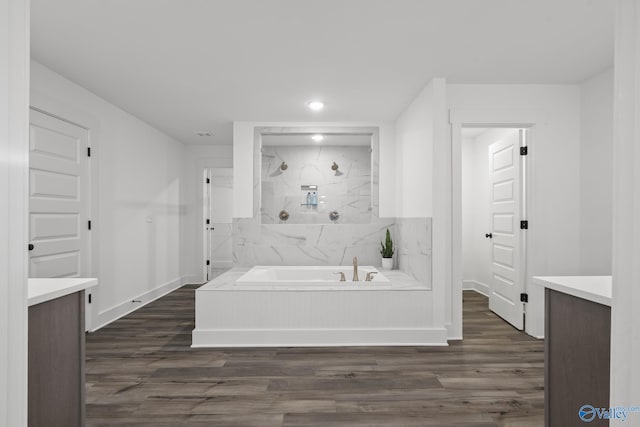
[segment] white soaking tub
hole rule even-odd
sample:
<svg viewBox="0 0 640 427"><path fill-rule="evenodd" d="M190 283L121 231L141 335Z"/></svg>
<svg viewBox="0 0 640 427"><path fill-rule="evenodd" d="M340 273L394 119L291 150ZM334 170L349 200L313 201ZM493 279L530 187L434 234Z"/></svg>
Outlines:
<svg viewBox="0 0 640 427"><path fill-rule="evenodd" d="M391 345L446 345L446 328L433 326L432 290L400 271L378 272L369 283L364 280L367 273L377 271L374 267L366 266L358 267L359 282L352 282L353 266L326 266L314 267L282 266L257 266L250 269L232 269L196 290L196 326L192 335L192 347L257 347ZM340 281L337 272L344 272L346 281Z"/></svg>
<svg viewBox="0 0 640 427"><path fill-rule="evenodd" d="M341 266L256 266L237 279L234 285L238 288L261 288L270 287L299 289L299 288L332 286L344 287L362 286L361 285L390 288L391 282L373 266L358 267L359 282L352 281L354 273L353 267ZM373 274L372 281L364 281L369 273ZM339 281L342 273L347 281Z"/></svg>

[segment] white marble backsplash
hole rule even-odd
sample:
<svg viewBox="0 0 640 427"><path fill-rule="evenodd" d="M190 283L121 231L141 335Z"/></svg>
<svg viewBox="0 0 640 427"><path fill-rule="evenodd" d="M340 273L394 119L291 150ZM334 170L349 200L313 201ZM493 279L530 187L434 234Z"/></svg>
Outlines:
<svg viewBox="0 0 640 427"><path fill-rule="evenodd" d="M397 244L396 256L398 268L426 285L430 288L432 284L432 218L397 218L395 221L396 238Z"/></svg>
<svg viewBox="0 0 640 427"><path fill-rule="evenodd" d="M358 256L359 264L381 266L380 243L385 238L386 228L390 230L396 250L394 255L396 267L431 288L431 243L432 239L431 218L398 218L374 219L372 224L351 224L347 225L333 224L324 225L306 224L261 224L258 219L241 219L235 218L233 224L233 257L234 267L250 267L256 265L351 265L354 256Z"/></svg>
<svg viewBox="0 0 640 427"><path fill-rule="evenodd" d="M324 225L306 224L261 224L259 219L236 219L233 223L233 254L234 266L275 265L351 265L353 257L357 256L360 265L369 265L380 266L380 241L384 239L387 227L395 233L394 219L374 219L372 224L328 224Z"/></svg>
<svg viewBox="0 0 640 427"><path fill-rule="evenodd" d="M367 224L371 222L372 212L372 159L370 147L366 146L263 146L261 164L261 220L263 224ZM304 205L306 192L301 190L302 185L316 185L317 205L311 206ZM288 220L282 221L277 217L281 210L286 210L289 214ZM331 211L337 211L340 215L339 220L333 221L328 217ZM340 167L335 171L330 168L334 162ZM284 171L279 168L284 161L288 166Z"/></svg>

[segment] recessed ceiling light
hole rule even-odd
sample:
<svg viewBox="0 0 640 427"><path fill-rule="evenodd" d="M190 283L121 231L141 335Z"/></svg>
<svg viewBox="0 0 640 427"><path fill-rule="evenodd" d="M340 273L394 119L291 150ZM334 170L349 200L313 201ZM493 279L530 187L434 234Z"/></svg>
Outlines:
<svg viewBox="0 0 640 427"><path fill-rule="evenodd" d="M310 109L314 111L319 111L323 109L324 107L324 103L321 101L316 100L312 101L309 101L307 104Z"/></svg>
<svg viewBox="0 0 640 427"><path fill-rule="evenodd" d="M195 134L200 137L207 137L212 136L212 133L208 131L196 131Z"/></svg>
<svg viewBox="0 0 640 427"><path fill-rule="evenodd" d="M319 134L315 134L311 136L312 140L316 142L320 142L324 139L323 135Z"/></svg>

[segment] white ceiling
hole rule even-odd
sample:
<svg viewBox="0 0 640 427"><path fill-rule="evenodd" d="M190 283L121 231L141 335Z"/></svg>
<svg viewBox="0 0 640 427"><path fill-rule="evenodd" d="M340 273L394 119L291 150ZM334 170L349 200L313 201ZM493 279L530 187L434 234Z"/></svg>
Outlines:
<svg viewBox="0 0 640 427"><path fill-rule="evenodd" d="M432 77L444 77L451 83L578 83L611 66L613 57L614 1L603 0L225 0L32 0L32 56L38 61L183 142L198 144L230 144L233 120L280 121L361 121L394 120ZM313 97L325 100L326 109L314 114L304 104ZM195 137L194 131L213 131L213 137Z"/></svg>

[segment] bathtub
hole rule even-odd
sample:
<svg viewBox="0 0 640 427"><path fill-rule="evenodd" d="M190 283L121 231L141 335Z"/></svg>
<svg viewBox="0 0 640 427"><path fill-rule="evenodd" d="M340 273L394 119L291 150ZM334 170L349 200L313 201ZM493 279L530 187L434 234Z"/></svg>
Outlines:
<svg viewBox="0 0 640 427"><path fill-rule="evenodd" d="M367 266L358 267L359 282L352 282L353 266L332 266L310 267L288 266L256 266L250 269L232 269L196 290L196 324L192 334L192 347L259 347L405 345L446 345L446 329L434 327L432 290L404 273L397 271L378 271L375 267ZM372 281L364 282L367 272L377 272ZM347 281L341 282L336 272L344 272Z"/></svg>
<svg viewBox="0 0 640 427"><path fill-rule="evenodd" d="M237 289L244 288L285 288L300 289L312 287L322 288L327 287L341 289L347 289L364 285L371 287L391 287L391 282L373 266L358 266L359 282L353 282L353 267L341 266L256 266L238 278L234 284ZM364 281L368 273L373 273L372 281ZM340 281L340 272L344 275L346 281Z"/></svg>

